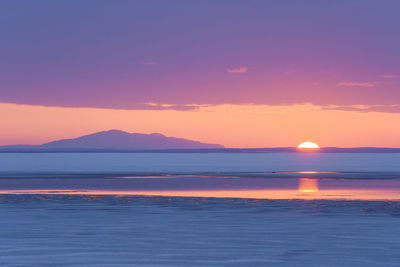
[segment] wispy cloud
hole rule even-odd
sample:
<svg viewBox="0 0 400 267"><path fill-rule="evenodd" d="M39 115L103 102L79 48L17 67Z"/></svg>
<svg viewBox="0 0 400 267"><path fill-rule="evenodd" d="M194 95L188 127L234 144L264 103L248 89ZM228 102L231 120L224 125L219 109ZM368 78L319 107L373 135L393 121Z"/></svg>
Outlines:
<svg viewBox="0 0 400 267"><path fill-rule="evenodd" d="M158 63L156 61L152 60L142 60L141 59L140 64L145 65L158 65Z"/></svg>
<svg viewBox="0 0 400 267"><path fill-rule="evenodd" d="M152 110L173 110L184 111L198 109L200 106L192 104L174 104L160 103L149 102L145 103L136 105L135 109Z"/></svg>
<svg viewBox="0 0 400 267"><path fill-rule="evenodd" d="M349 111L368 112L372 112L393 113L400 113L400 105L329 105L327 106L322 106L322 109L329 110L336 110Z"/></svg>
<svg viewBox="0 0 400 267"><path fill-rule="evenodd" d="M376 86L379 82L365 82L347 81L342 81L344 82L340 82L336 85L340 86L349 87L372 87Z"/></svg>
<svg viewBox="0 0 400 267"><path fill-rule="evenodd" d="M386 79L394 79L398 77L398 75L394 74L383 74L379 76Z"/></svg>
<svg viewBox="0 0 400 267"><path fill-rule="evenodd" d="M247 71L247 67L238 67L240 68L235 68L225 70L229 73L246 73Z"/></svg>

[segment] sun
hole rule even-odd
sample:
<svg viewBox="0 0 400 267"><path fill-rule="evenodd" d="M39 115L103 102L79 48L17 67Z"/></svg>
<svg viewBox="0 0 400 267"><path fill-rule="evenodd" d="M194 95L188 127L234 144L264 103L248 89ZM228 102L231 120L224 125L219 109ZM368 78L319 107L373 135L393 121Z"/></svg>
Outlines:
<svg viewBox="0 0 400 267"><path fill-rule="evenodd" d="M306 149L316 149L320 148L318 144L317 144L313 142L308 141L304 142L298 145L297 148Z"/></svg>

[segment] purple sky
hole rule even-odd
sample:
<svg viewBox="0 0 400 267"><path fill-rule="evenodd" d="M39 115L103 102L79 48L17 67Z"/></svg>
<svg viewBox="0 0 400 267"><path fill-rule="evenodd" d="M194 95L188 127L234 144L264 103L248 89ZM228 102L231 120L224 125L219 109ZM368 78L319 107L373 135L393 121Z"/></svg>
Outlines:
<svg viewBox="0 0 400 267"><path fill-rule="evenodd" d="M43 0L29 1L2 1L0 12L0 102L55 106L125 108L159 108L145 105L149 102L175 104L172 108L185 109L187 104L243 104L248 103L274 105L304 103L320 105L338 105L340 109L355 109L351 105L373 105L370 109L400 113L400 99L400 0L370 0L244 1L186 1L159 1Z"/></svg>

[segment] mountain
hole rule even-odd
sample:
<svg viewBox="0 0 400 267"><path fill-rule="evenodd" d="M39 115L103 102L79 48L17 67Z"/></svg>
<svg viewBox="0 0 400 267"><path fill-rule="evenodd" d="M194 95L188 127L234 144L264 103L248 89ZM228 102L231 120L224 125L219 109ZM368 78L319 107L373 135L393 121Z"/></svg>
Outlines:
<svg viewBox="0 0 400 267"><path fill-rule="evenodd" d="M208 144L181 138L169 137L157 133L149 134L130 133L118 130L109 130L79 137L72 139L63 139L35 146L29 145L0 146L0 150L17 150L15 151L28 150L38 151L71 150L155 150L178 149L214 149L223 148L223 145L213 144Z"/></svg>
<svg viewBox="0 0 400 267"><path fill-rule="evenodd" d="M223 145L213 144L208 144L181 138L167 137L158 133L148 134L130 133L118 130L109 130L79 137L74 139L65 139L51 142L41 145L42 148L57 149L95 149L118 150L151 150L174 149L192 149L215 148L223 148Z"/></svg>

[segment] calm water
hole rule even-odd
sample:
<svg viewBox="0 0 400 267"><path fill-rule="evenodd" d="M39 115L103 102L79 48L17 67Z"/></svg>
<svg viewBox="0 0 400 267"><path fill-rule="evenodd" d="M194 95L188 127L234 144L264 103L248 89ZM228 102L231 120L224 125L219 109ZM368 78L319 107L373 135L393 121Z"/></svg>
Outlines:
<svg viewBox="0 0 400 267"><path fill-rule="evenodd" d="M400 153L258 153L213 153L209 154L191 153L0 153L0 172L82 172L166 172L185 173L212 171L234 172L293 171L341 171L364 172L400 172Z"/></svg>
<svg viewBox="0 0 400 267"><path fill-rule="evenodd" d="M129 154L46 153L34 154L12 154L0 154L0 266L82 266L306 266L398 266L400 243L400 154L292 154L288 153L260 154L160 154L147 153Z"/></svg>

